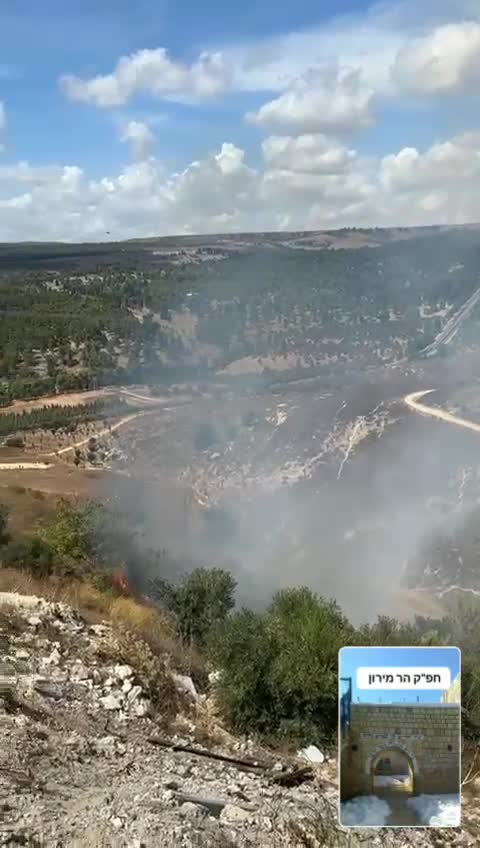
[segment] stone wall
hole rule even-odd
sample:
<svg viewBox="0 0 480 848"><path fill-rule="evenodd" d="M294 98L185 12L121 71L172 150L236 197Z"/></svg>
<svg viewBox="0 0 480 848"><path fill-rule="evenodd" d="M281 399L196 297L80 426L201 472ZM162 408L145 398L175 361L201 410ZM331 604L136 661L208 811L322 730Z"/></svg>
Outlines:
<svg viewBox="0 0 480 848"><path fill-rule="evenodd" d="M413 774L413 786L415 794L425 793L430 794L458 792L460 775L459 764L459 751L460 737L459 730L460 714L458 705L401 705L351 704L350 726L341 742L341 790L342 800L359 795L372 794L374 769L379 758L388 750L401 751L407 758Z"/></svg>

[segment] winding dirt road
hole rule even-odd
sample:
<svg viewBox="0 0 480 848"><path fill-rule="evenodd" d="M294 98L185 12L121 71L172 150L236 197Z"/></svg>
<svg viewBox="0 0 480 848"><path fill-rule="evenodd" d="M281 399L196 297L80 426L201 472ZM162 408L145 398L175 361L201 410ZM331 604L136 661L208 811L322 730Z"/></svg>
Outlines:
<svg viewBox="0 0 480 848"><path fill-rule="evenodd" d="M125 416L113 425L105 427L95 434L95 438L100 438L125 426L135 420L152 412L159 407L166 406L173 407L179 403L189 402L191 398L187 395L174 398L166 397L154 397L133 392L127 389L121 389L118 394L148 403L150 406ZM29 462L19 461L17 462L6 462L0 463L0 470L10 471L15 470L44 470L52 467L52 463L40 462ZM43 454L43 456L52 458L67 454L89 443L89 436L63 448ZM105 394L102 389L99 394ZM90 396L94 393L84 393ZM76 395L77 398L83 395Z"/></svg>
<svg viewBox="0 0 480 848"><path fill-rule="evenodd" d="M429 406L420 402L420 399L435 391L435 389L430 389L414 392L404 397L404 402L408 408L419 414L436 418L450 424L464 428L475 432L480 433L480 424L470 420L459 417L437 407Z"/></svg>

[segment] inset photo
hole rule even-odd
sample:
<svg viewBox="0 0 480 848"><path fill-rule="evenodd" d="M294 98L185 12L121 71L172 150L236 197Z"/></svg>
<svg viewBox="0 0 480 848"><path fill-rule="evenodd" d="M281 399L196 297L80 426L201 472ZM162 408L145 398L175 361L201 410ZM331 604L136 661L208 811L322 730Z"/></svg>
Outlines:
<svg viewBox="0 0 480 848"><path fill-rule="evenodd" d="M344 647L339 653L339 729L340 823L347 827L458 827L461 819L460 769L461 731L460 649L453 647Z"/></svg>

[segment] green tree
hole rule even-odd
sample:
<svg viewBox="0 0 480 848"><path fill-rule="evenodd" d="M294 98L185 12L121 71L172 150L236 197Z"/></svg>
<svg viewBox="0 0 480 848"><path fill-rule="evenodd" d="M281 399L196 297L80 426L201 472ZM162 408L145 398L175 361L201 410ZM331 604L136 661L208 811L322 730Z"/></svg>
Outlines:
<svg viewBox="0 0 480 848"><path fill-rule="evenodd" d="M179 634L183 641L203 645L212 628L224 622L229 613L233 609L236 581L229 572L216 568L198 568L183 577L176 585L164 580L155 579L151 581L150 595L165 605L176 617Z"/></svg>
<svg viewBox="0 0 480 848"><path fill-rule="evenodd" d="M212 638L210 645L211 658L221 672L218 697L234 727L241 732L259 732L262 736L321 743L332 738L336 726L339 648L353 639L353 630L335 602L326 600L305 588L283 590L275 595L268 609L262 614L244 610L230 617Z"/></svg>
<svg viewBox="0 0 480 848"><path fill-rule="evenodd" d="M90 559L95 555L96 547L96 534L103 515L103 506L93 501L75 505L66 500L61 500L57 508L56 514L51 521L39 530L41 537L51 548L55 554L76 559Z"/></svg>

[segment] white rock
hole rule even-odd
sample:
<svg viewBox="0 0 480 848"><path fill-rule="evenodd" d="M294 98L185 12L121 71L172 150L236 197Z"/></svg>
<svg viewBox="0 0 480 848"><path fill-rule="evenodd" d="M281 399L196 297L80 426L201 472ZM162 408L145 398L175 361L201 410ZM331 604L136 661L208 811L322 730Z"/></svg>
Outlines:
<svg viewBox="0 0 480 848"><path fill-rule="evenodd" d="M123 828L123 821L119 816L111 818L111 822L112 826L115 830L119 830Z"/></svg>
<svg viewBox="0 0 480 848"><path fill-rule="evenodd" d="M237 823L248 822L252 820L253 816L251 812L232 804L226 804L220 814L220 820L231 823Z"/></svg>
<svg viewBox="0 0 480 848"><path fill-rule="evenodd" d="M98 636L102 636L106 634L108 631L108 626L103 624L92 624L89 628L91 632Z"/></svg>
<svg viewBox="0 0 480 848"><path fill-rule="evenodd" d="M190 676L183 675L177 674L173 674L173 678L176 685L179 690L189 693L193 698L197 699L198 695L194 684Z"/></svg>
<svg viewBox="0 0 480 848"><path fill-rule="evenodd" d="M121 680L125 680L133 676L133 670L130 665L124 664L119 664L114 667L114 672L115 676Z"/></svg>
<svg viewBox="0 0 480 848"><path fill-rule="evenodd" d="M107 696L100 698L100 702L105 710L112 711L116 710L120 710L121 706L121 702L119 698L114 696L112 693Z"/></svg>
<svg viewBox="0 0 480 848"><path fill-rule="evenodd" d="M133 685L130 680L126 679L123 683L122 687L122 691L126 694L130 692L132 690L133 686Z"/></svg>
<svg viewBox="0 0 480 848"><path fill-rule="evenodd" d="M299 758L311 763L323 763L325 760L325 756L315 745L311 745L299 751L297 754Z"/></svg>
<svg viewBox="0 0 480 848"><path fill-rule="evenodd" d="M134 703L142 693L142 687L139 685L134 685L127 694L126 699L128 704L130 705Z"/></svg>
<svg viewBox="0 0 480 848"><path fill-rule="evenodd" d="M185 802L180 806L179 810L180 816L191 819L199 819L204 818L207 812L205 809L197 804L190 802Z"/></svg>
<svg viewBox="0 0 480 848"><path fill-rule="evenodd" d="M221 677L221 671L213 671L208 674L208 679L210 684L213 684L219 681Z"/></svg>
<svg viewBox="0 0 480 848"><path fill-rule="evenodd" d="M21 660L26 660L30 658L30 654L27 650L23 649L17 649L15 652L15 658Z"/></svg>
<svg viewBox="0 0 480 848"><path fill-rule="evenodd" d="M40 617L36 616L30 616L27 620L29 625L33 627L37 627L41 625L42 624L42 620Z"/></svg>
<svg viewBox="0 0 480 848"><path fill-rule="evenodd" d="M30 609L37 608L43 605L43 599L36 596L21 595L15 592L0 592L0 605L6 605L18 608Z"/></svg>
<svg viewBox="0 0 480 848"><path fill-rule="evenodd" d="M89 670L83 663L79 662L72 668L72 678L76 680L88 680L89 676Z"/></svg>
<svg viewBox="0 0 480 848"><path fill-rule="evenodd" d="M61 659L61 654L57 647L54 647L50 654L42 660L43 664L47 665L58 665Z"/></svg>
<svg viewBox="0 0 480 848"><path fill-rule="evenodd" d="M134 711L137 717L144 717L148 715L150 708L150 703L147 699L143 699L135 704Z"/></svg>

